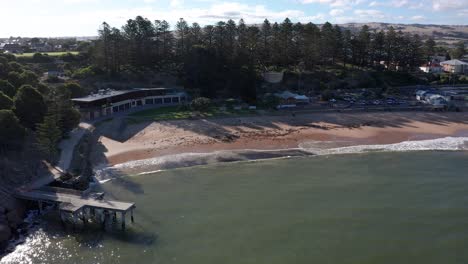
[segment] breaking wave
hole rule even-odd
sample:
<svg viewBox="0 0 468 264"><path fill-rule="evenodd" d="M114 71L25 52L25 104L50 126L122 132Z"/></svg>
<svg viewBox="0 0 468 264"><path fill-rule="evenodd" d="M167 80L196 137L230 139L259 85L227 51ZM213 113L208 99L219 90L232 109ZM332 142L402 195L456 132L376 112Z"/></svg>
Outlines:
<svg viewBox="0 0 468 264"><path fill-rule="evenodd" d="M377 145L361 145L331 148L326 148L314 147L308 149L306 145L302 145L301 147L317 155L347 154L371 152L398 152L421 151L459 151L468 150L468 137L447 137L429 140L407 141L393 144Z"/></svg>
<svg viewBox="0 0 468 264"><path fill-rule="evenodd" d="M241 150L219 151L208 153L184 153L128 162L109 167L104 167L95 169L95 176L98 181L102 183L106 182L114 178L130 174L137 175L151 174L170 169L220 163L247 161L253 161L280 158L346 154L353 154L373 152L398 152L421 151L459 151L468 150L468 137L447 137L435 139L412 141L405 141L400 143L381 145L365 145L343 146L350 142L330 142L312 141L301 144L299 148L293 149L271 150Z"/></svg>

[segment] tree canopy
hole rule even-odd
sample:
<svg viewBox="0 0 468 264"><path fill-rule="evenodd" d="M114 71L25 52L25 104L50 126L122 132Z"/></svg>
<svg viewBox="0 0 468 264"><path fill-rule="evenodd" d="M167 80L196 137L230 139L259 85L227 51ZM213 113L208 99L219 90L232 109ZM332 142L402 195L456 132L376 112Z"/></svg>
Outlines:
<svg viewBox="0 0 468 264"><path fill-rule="evenodd" d="M15 88L12 84L5 80L0 80L0 91L1 91L5 94L10 97L14 97L16 93L16 89Z"/></svg>
<svg viewBox="0 0 468 264"><path fill-rule="evenodd" d="M5 110L3 109L11 110L13 106L13 101L10 97L6 95L1 91L0 92L0 110Z"/></svg>
<svg viewBox="0 0 468 264"><path fill-rule="evenodd" d="M99 31L99 37L92 51L95 65L111 76L115 76L132 71L145 71L152 68L159 69L175 70L182 79L186 88L200 91L200 95L212 97L220 93L254 100L254 82L259 79L258 73L270 69L313 70L319 66L333 66L339 63L344 66L351 64L357 67L374 67L379 70L383 61L388 70L415 69L430 55L434 55L434 43L430 40L424 43L420 36L407 34L390 27L387 31L373 31L367 26L363 26L360 30L353 32L327 22L321 26L310 23L293 23L288 17L282 23L271 23L266 19L262 25L246 25L242 19L237 22L230 20L202 27L197 23L190 23L182 18L176 23L174 32L169 31L169 22L158 20L154 22L140 16L129 20L119 29L103 23ZM253 79L245 83L251 88L239 87L239 73Z"/></svg>
<svg viewBox="0 0 468 264"><path fill-rule="evenodd" d="M24 126L33 130L35 130L36 125L42 122L46 112L47 112L47 107L44 100L43 96L38 91L38 90L29 85L23 85L18 91L14 99L14 111L16 115Z"/></svg>
<svg viewBox="0 0 468 264"><path fill-rule="evenodd" d="M24 127L20 123L18 119L15 115L11 110L0 110L0 148L4 149L8 149L22 144L22 141L26 133Z"/></svg>

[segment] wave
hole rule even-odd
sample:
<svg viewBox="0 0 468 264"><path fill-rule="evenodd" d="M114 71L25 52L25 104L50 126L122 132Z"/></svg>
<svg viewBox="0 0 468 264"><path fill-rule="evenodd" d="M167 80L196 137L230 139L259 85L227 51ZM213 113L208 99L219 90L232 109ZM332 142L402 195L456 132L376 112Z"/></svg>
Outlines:
<svg viewBox="0 0 468 264"><path fill-rule="evenodd" d="M398 152L421 151L459 151L468 150L468 137L446 137L436 139L412 141L405 141L400 143L380 145L359 145L349 146L350 142L332 142L312 141L301 144L299 148L291 149L269 150L258 150L250 149L240 150L218 151L210 153L186 153L170 155L148 159L132 161L115 165L111 167L103 167L95 169L95 177L100 183L104 183L117 177L127 175L139 175L152 174L170 169L231 162L252 161L280 158L315 156L345 154L353 154L373 152Z"/></svg>
<svg viewBox="0 0 468 264"><path fill-rule="evenodd" d="M306 150L318 155L349 154L353 154L371 152L398 152L421 151L459 151L468 150L468 137L447 137L429 140L407 141L393 144L377 145L361 145L332 148L319 148L315 147L309 148L302 146Z"/></svg>

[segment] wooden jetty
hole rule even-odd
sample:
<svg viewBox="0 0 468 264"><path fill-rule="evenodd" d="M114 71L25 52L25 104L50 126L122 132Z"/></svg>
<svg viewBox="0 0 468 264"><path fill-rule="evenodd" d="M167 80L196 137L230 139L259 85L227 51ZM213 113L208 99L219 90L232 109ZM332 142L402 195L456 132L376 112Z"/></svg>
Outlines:
<svg viewBox="0 0 468 264"><path fill-rule="evenodd" d="M105 199L103 194L96 193L84 194L78 191L51 187L44 187L39 189L29 190L18 190L15 196L20 199L39 202L39 210L42 210L43 203L53 204L58 206L61 219L63 222L67 214L72 216L73 226L80 219L85 225L90 217L97 219L104 225L113 215L113 221L117 221L117 214L121 213L121 221L122 229L125 229L125 221L127 213L130 213L132 222L134 222L134 217L133 212L136 207L134 203L110 200Z"/></svg>

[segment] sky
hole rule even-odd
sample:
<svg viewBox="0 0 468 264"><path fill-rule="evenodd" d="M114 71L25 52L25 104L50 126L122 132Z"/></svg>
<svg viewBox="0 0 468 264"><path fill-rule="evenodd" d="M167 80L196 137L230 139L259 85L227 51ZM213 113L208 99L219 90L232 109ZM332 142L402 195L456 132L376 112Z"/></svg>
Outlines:
<svg viewBox="0 0 468 264"><path fill-rule="evenodd" d="M120 28L129 19L139 15L152 20L166 20L172 25L182 17L190 23L197 22L202 25L213 24L221 20L232 19L236 21L243 18L247 24L260 23L266 18L273 22L280 22L288 17L294 22L305 22L322 23L328 21L332 23L365 22L380 22L412 24L416 23L423 24L468 25L468 0L248 0L225 1L205 0L13 0L0 0L0 37L20 36L27 37L95 36L100 25L105 21L112 26Z"/></svg>

